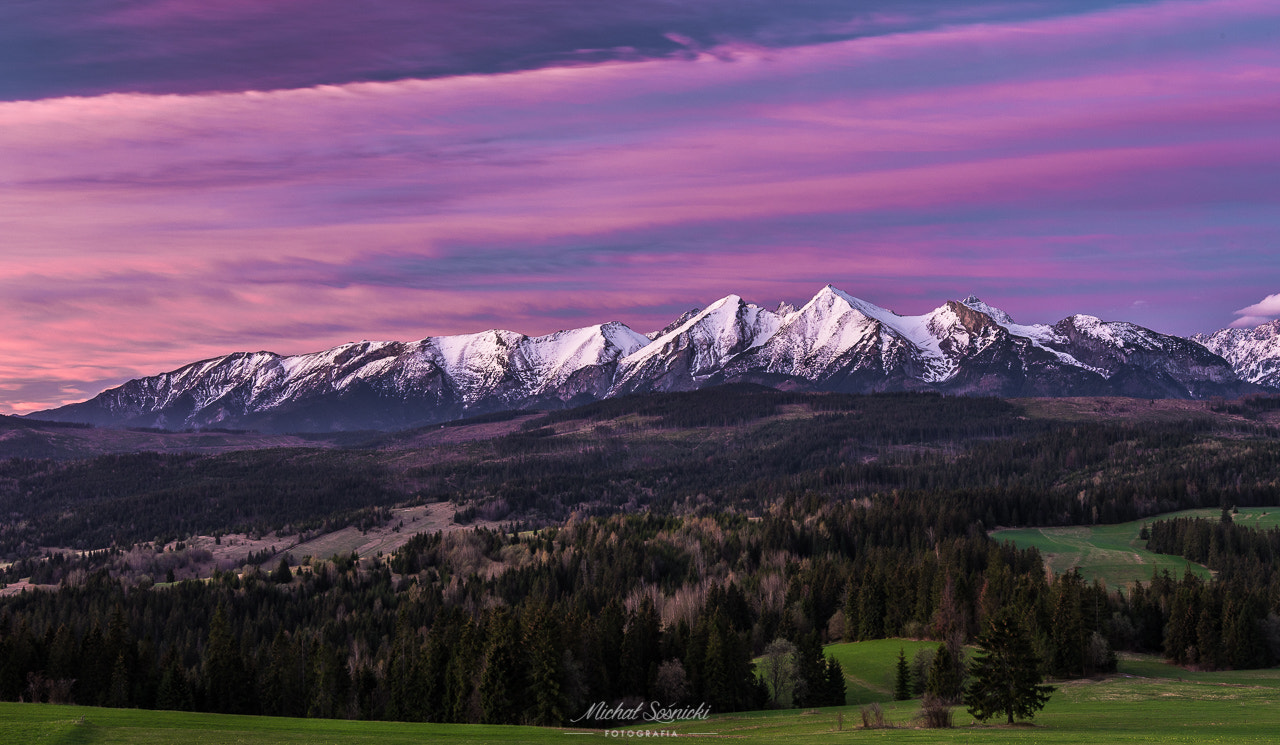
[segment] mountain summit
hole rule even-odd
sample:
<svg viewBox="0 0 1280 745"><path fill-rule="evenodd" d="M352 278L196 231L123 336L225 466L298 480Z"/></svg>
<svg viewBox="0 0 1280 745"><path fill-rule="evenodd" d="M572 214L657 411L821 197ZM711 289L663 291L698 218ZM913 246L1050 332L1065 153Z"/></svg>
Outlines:
<svg viewBox="0 0 1280 745"><path fill-rule="evenodd" d="M559 408L630 393L688 390L721 383L752 382L787 389L859 392L924 389L962 395L1035 396L1100 395L1195 398L1238 395L1280 383L1280 322L1252 330L1226 330L1191 340L1161 334L1134 324L1075 314L1053 325L1024 325L973 295L918 316L903 316L827 285L799 309L783 304L775 312L731 295L685 315L662 330L646 335L614 322L533 337L506 330L427 338L414 342L356 342L311 354L284 357L269 352L235 353L125 383L87 401L33 414L35 418L113 426L184 428L231 427L279 431L316 431L402 428L515 408Z"/></svg>

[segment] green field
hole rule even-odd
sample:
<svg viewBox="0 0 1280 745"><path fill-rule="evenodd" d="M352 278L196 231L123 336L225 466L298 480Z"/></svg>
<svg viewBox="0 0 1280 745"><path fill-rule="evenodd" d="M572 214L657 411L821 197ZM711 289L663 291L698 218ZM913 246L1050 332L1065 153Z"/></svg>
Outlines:
<svg viewBox="0 0 1280 745"><path fill-rule="evenodd" d="M1186 671L1149 656L1122 655L1118 674L1104 678L1060 683L1049 704L1030 725L977 725L961 706L955 712L954 730L922 730L913 725L919 701L889 702L898 648L904 648L909 658L917 649L934 643L895 639L828 646L827 652L840 659L852 681L863 687L862 700L880 700L888 720L898 726L891 729L861 730L860 705L820 709L753 712L716 716L704 721L630 728L746 743L792 743L799 745L835 742L938 743L1273 743L1280 739L1280 669L1214 673ZM576 729L313 720L0 703L0 744L17 745L41 743L62 745L182 743L186 745L272 745L283 743L347 745L417 743L565 743L602 740L662 740Z"/></svg>
<svg viewBox="0 0 1280 745"><path fill-rule="evenodd" d="M976 725L962 708L957 708L955 730L921 730L912 725L918 701L883 703L885 714L899 729L860 730L860 706L745 713L712 717L707 721L652 727L682 734L747 743L787 742L803 745L836 741L900 743L1273 743L1280 740L1280 670L1205 673L1189 672L1148 657L1122 658L1119 674L1104 679L1063 683L1031 726ZM306 743L341 745L367 743L552 743L639 738L570 729L305 720L0 703L0 741L7 744L180 743L191 745ZM844 659L869 661L896 658L897 647L920 643L892 641L871 643L865 650L851 644L828 649ZM885 669L853 667L851 675L875 683L892 679L892 665Z"/></svg>
<svg viewBox="0 0 1280 745"><path fill-rule="evenodd" d="M846 699L849 704L860 704L891 701L895 681L898 650L903 649L909 663L920 648L937 648L938 642L895 639L886 639L862 642L828 645L824 651L838 660L845 673L846 681Z"/></svg>
<svg viewBox="0 0 1280 745"><path fill-rule="evenodd" d="M1041 551L1049 568L1059 574L1077 568L1086 581L1098 580L1113 588L1125 587L1139 581L1149 581L1154 571L1167 570L1177 578L1189 567L1196 574L1208 578L1209 570L1180 557L1154 553L1146 550L1139 534L1142 525L1158 520L1179 517L1203 517L1218 519L1221 513L1220 509L1196 509L1158 515L1141 520L1118 524L1086 527L1032 528L1001 530L991 534L997 541L1011 541L1020 548L1036 547ZM1263 529L1280 526L1280 508L1272 507L1242 508L1233 518L1237 523Z"/></svg>

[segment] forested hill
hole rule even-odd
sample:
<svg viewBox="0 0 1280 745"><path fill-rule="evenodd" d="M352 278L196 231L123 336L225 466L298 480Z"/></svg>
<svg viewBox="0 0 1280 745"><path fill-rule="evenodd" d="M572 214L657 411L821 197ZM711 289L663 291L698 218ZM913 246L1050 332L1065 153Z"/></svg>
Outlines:
<svg viewBox="0 0 1280 745"><path fill-rule="evenodd" d="M204 534L331 528L368 519L368 510L403 504L453 502L461 518L548 525L579 515L650 509L668 515L728 510L758 515L782 498L889 501L910 494L931 500L933 520L980 527L1114 522L1186 507L1277 503L1280 447L1263 407L1226 413L1219 404L1105 399L1016 401L923 394L852 395L783 393L745 386L619 398L564 412L513 414L383 436L353 448L259 448L212 454L135 453L66 460L18 458L0 462L0 558L19 559L44 546L97 549Z"/></svg>
<svg viewBox="0 0 1280 745"><path fill-rule="evenodd" d="M839 396L727 388L611 400L568 412L512 415L385 436L362 447L262 449L220 454L135 454L66 461L13 459L0 466L2 549L11 560L6 579L37 572L56 589L0 599L0 698L333 717L383 717L430 721L562 723L596 700L706 701L717 711L763 707L769 698L751 674L751 659L780 638L796 648L798 705L817 706L842 699L840 667L821 653L825 641L905 635L943 640L957 655L1004 608L1027 620L1046 671L1065 677L1108 670L1116 649L1156 651L1199 665L1254 667L1280 660L1280 578L1268 570L1257 583L1158 576L1124 596L1070 574L1048 579L1038 552L997 545L986 532L995 526L1081 524L1129 519L1187 507L1280 503L1280 439L1265 407L1244 403L1188 408L1126 400L1013 401L914 394ZM369 526L390 519L389 506L452 501L460 521L486 521L484 528L421 533L382 556L259 554L246 565L219 569L209 582L173 581L163 573L186 548L167 541L199 534ZM106 551L41 560L24 558L56 543Z"/></svg>

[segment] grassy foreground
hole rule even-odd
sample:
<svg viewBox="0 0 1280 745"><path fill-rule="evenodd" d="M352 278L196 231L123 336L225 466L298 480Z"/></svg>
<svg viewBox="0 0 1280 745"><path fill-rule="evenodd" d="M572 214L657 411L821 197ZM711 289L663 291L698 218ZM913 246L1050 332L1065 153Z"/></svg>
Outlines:
<svg viewBox="0 0 1280 745"><path fill-rule="evenodd" d="M882 703L886 717L898 728L861 730L860 706L741 713L712 717L708 720L629 729L674 732L677 736L751 743L781 742L802 745L836 742L917 743L1280 743L1280 669L1213 673L1185 671L1148 656L1128 656L1121 659L1119 674L1102 679L1063 683L1032 725L977 725L962 708L956 708L954 730L926 730L913 728L919 701ZM602 740L657 740L661 737L568 729L310 720L0 703L0 742L10 745L41 743L62 745L179 743L190 745L305 743L340 745L418 743L566 743ZM899 648L923 643L887 639L881 642L835 645L827 650L848 661L852 677L877 689L892 678L892 664Z"/></svg>
<svg viewBox="0 0 1280 745"><path fill-rule="evenodd" d="M1113 588L1127 587L1138 581L1149 581L1153 572L1167 570L1177 578L1188 568L1194 573L1207 578L1210 572L1204 567L1177 556L1164 555L1148 551L1139 535L1142 526L1158 520L1180 517L1200 517L1219 519L1220 509L1195 509L1159 515L1135 521L1110 525L1075 527L1011 529L993 532L992 537L998 541L1011 541L1020 548L1036 547L1041 551L1049 568L1060 574L1076 568L1087 582L1098 580ZM1280 526L1280 507L1252 507L1242 509L1233 518L1239 524L1262 529Z"/></svg>

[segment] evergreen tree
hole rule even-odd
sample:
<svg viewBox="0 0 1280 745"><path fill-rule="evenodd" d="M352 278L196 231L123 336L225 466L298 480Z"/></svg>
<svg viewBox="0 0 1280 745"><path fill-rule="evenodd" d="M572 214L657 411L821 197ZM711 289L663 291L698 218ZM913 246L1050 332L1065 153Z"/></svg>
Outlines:
<svg viewBox="0 0 1280 745"><path fill-rule="evenodd" d="M910 670L905 655L904 649L900 647L896 668L894 696L894 700L906 700L911 698L911 679Z"/></svg>
<svg viewBox="0 0 1280 745"><path fill-rule="evenodd" d="M80 661L78 647L74 635L65 623L59 625L50 648L47 668L50 678L57 680L73 679Z"/></svg>
<svg viewBox="0 0 1280 745"><path fill-rule="evenodd" d="M562 667L562 653L557 642L557 625L549 610L543 606L530 611L526 617L525 643L528 659L528 691L524 699L529 702L526 712L527 723L538 726L559 726L565 718L565 704L561 683L564 678Z"/></svg>
<svg viewBox="0 0 1280 745"><path fill-rule="evenodd" d="M514 724L519 723L521 694L525 690L522 647L518 624L505 607L499 607L491 616L487 625L488 647L484 669L480 682L480 704L484 723L495 724Z"/></svg>
<svg viewBox="0 0 1280 745"><path fill-rule="evenodd" d="M622 668L621 659L626 621L625 611L617 599L612 597L605 605L595 623L595 642L598 653L598 672L604 684L600 690L602 696L607 699L611 699L622 694L621 686Z"/></svg>
<svg viewBox="0 0 1280 745"><path fill-rule="evenodd" d="M1000 714L1005 715L1009 724L1013 724L1015 718L1030 718L1047 703L1053 688L1042 684L1043 676L1039 669L1041 662L1034 648L1030 634L1020 620L1014 608L1007 607L992 618L987 630L977 641L981 651L971 664L971 682L964 696L968 710L977 720L984 721Z"/></svg>
<svg viewBox="0 0 1280 745"><path fill-rule="evenodd" d="M195 707L190 686L175 649L171 648L164 656L163 669L157 694L156 707L162 710L188 711Z"/></svg>
<svg viewBox="0 0 1280 745"><path fill-rule="evenodd" d="M245 709L247 690L247 677L239 649L235 646L228 621L226 605L219 604L211 621L204 659L206 703L210 710L221 713L241 713Z"/></svg>
<svg viewBox="0 0 1280 745"><path fill-rule="evenodd" d="M660 661L661 625L652 599L646 596L635 613L631 615L623 636L619 680L621 694L648 698L652 681L656 674Z"/></svg>
<svg viewBox="0 0 1280 745"><path fill-rule="evenodd" d="M842 666L834 656L829 656L827 660L826 669L826 705L833 706L844 706L847 702L847 688Z"/></svg>
<svg viewBox="0 0 1280 745"><path fill-rule="evenodd" d="M803 707L822 706L826 705L826 664L820 640L816 631L801 636L796 648L797 684L795 698L797 705Z"/></svg>
<svg viewBox="0 0 1280 745"><path fill-rule="evenodd" d="M878 574L868 574L861 588L859 607L859 640L865 640L878 639L884 637L884 626L883 628L885 597L882 579Z"/></svg>
<svg viewBox="0 0 1280 745"><path fill-rule="evenodd" d="M271 577L272 581L281 584L287 584L292 581L293 575L286 558L281 558L280 562L272 573Z"/></svg>
<svg viewBox="0 0 1280 745"><path fill-rule="evenodd" d="M131 683L127 666L123 652L117 656L112 673L106 701L107 707L124 708L130 706Z"/></svg>
<svg viewBox="0 0 1280 745"><path fill-rule="evenodd" d="M1055 601L1051 634L1051 661L1050 668L1055 676L1080 676L1084 674L1086 633L1081 610L1081 599L1083 588L1083 580L1075 569L1059 578L1054 587Z"/></svg>
<svg viewBox="0 0 1280 745"><path fill-rule="evenodd" d="M949 704L957 703L961 696L961 681L955 658L946 642L942 642L938 647L927 675L925 692Z"/></svg>

